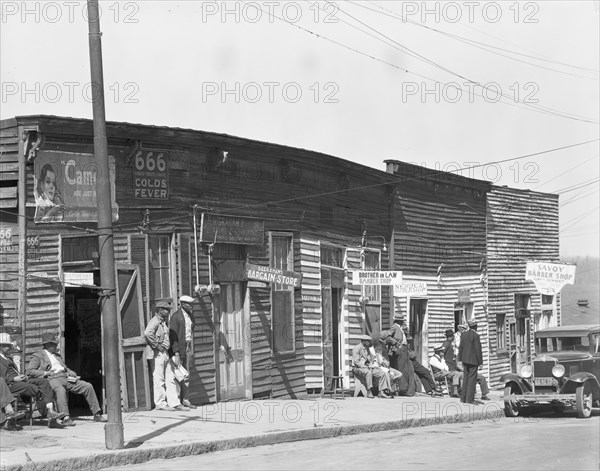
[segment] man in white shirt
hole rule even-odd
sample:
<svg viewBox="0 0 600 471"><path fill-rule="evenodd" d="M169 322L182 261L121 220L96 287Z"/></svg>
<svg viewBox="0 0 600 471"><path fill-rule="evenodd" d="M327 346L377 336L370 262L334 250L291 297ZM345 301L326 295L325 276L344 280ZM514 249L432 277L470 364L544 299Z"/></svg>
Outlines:
<svg viewBox="0 0 600 471"><path fill-rule="evenodd" d="M451 371L445 361L443 354L445 348L444 344L437 344L434 348L434 354L429 359L429 365L431 366L435 380L439 380L445 378L451 379L453 384L454 391L458 391L459 383L461 377L461 373L457 371Z"/></svg>
<svg viewBox="0 0 600 471"><path fill-rule="evenodd" d="M107 422L103 415L93 386L89 383L80 379L76 372L68 368L57 350L57 343L53 334L47 333L42 335L42 342L43 350L33 354L28 366L27 375L34 378L44 378L49 381L55 396L59 413L65 414L63 424L71 426L76 425L69 415L68 392L84 395L96 422Z"/></svg>

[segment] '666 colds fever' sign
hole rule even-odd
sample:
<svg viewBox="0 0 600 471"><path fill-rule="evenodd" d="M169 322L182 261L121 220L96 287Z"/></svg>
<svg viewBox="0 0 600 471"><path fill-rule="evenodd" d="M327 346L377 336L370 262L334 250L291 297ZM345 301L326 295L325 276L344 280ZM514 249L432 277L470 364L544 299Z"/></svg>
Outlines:
<svg viewBox="0 0 600 471"><path fill-rule="evenodd" d="M135 154L133 158L133 182L134 198L139 199L168 200L169 194L167 156L165 152L154 150L140 149Z"/></svg>

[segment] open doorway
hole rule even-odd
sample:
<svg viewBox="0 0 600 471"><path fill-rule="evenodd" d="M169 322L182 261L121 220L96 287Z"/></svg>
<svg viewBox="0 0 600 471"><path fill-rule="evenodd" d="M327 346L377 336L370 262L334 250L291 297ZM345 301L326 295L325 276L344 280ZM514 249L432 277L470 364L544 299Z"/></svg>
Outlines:
<svg viewBox="0 0 600 471"><path fill-rule="evenodd" d="M428 344L427 339L426 317L427 303L427 299L412 298L409 303L409 336L411 337L413 345L411 347L417 356L417 360L423 364L426 364L427 358L427 348Z"/></svg>
<svg viewBox="0 0 600 471"><path fill-rule="evenodd" d="M65 292L65 302L64 359L69 368L77 372L82 379L92 384L102 407L103 398L102 391L103 386L102 365L101 330L101 314L96 290L78 287L66 287ZM69 394L69 405L71 413L76 416L91 415L89 408L83 395ZM99 275L95 273L95 278Z"/></svg>

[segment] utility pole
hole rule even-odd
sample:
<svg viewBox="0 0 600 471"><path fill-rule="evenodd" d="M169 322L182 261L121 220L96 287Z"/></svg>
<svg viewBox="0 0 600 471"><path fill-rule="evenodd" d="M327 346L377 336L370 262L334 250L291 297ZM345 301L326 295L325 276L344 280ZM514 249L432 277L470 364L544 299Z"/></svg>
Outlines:
<svg viewBox="0 0 600 471"><path fill-rule="evenodd" d="M124 447L124 433L122 420L119 354L118 311L117 313L112 220L112 208L105 115L100 24L100 12L97 0L87 0L89 32L90 63L93 105L94 151L97 168L96 194L98 211L98 231L100 259L101 283L103 290L100 294L103 327L102 327L105 385L106 383L107 413L108 421L105 426L105 444L107 449L120 449Z"/></svg>

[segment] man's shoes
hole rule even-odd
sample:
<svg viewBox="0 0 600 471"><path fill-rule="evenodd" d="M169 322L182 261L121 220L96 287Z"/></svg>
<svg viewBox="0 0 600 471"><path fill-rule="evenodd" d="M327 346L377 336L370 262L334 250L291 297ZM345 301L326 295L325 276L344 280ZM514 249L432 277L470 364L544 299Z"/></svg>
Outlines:
<svg viewBox="0 0 600 471"><path fill-rule="evenodd" d="M107 418L103 416L101 412L99 410L94 416L93 420L96 422L107 422Z"/></svg>
<svg viewBox="0 0 600 471"><path fill-rule="evenodd" d="M367 394L367 398L371 398L372 399L374 397L371 391L368 391Z"/></svg>
<svg viewBox="0 0 600 471"><path fill-rule="evenodd" d="M52 428L61 429L68 427L58 422L58 419L54 418L53 418L49 420L48 424L48 428Z"/></svg>
<svg viewBox="0 0 600 471"><path fill-rule="evenodd" d="M155 410L166 411L175 411L176 409L172 407L168 406L158 406L160 407L155 407Z"/></svg>
<svg viewBox="0 0 600 471"><path fill-rule="evenodd" d="M17 421L18 420L22 418L26 415L25 411L17 411L19 412L1 413L0 414L0 425L11 420Z"/></svg>
<svg viewBox="0 0 600 471"><path fill-rule="evenodd" d="M62 424L68 426L74 426L76 425L72 418L68 416L67 416L62 420Z"/></svg>
<svg viewBox="0 0 600 471"><path fill-rule="evenodd" d="M198 407L195 405L191 404L189 400L185 399L184 401L183 399L182 405L191 409L195 409Z"/></svg>
<svg viewBox="0 0 600 471"><path fill-rule="evenodd" d="M2 430L9 431L19 431L23 429L23 427L17 424L16 420L14 419L10 419L6 421L6 423L2 429Z"/></svg>
<svg viewBox="0 0 600 471"><path fill-rule="evenodd" d="M488 401L491 399L486 395L482 395L481 398L482 401Z"/></svg>
<svg viewBox="0 0 600 471"><path fill-rule="evenodd" d="M383 391L380 391L378 395L379 398L385 398L392 399L393 397L387 394Z"/></svg>
<svg viewBox="0 0 600 471"><path fill-rule="evenodd" d="M175 412L176 411L189 411L190 409L190 408L183 405L178 405L174 407Z"/></svg>
<svg viewBox="0 0 600 471"><path fill-rule="evenodd" d="M435 390L431 390L430 392L430 396L433 397L443 397L443 393L441 391Z"/></svg>
<svg viewBox="0 0 600 471"><path fill-rule="evenodd" d="M60 413L53 411L55 410L47 410L46 414L46 418L51 419L61 420L67 416L68 415L64 413Z"/></svg>

